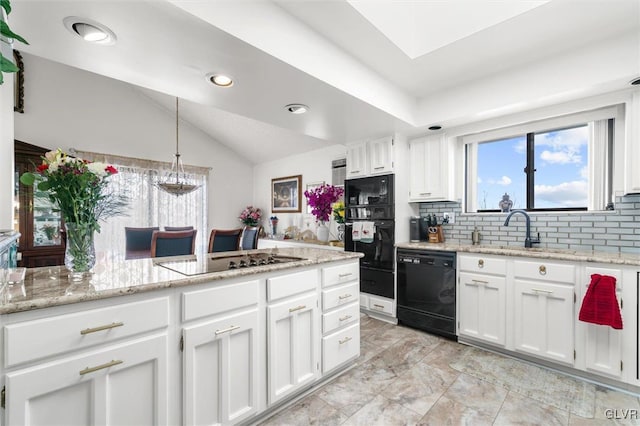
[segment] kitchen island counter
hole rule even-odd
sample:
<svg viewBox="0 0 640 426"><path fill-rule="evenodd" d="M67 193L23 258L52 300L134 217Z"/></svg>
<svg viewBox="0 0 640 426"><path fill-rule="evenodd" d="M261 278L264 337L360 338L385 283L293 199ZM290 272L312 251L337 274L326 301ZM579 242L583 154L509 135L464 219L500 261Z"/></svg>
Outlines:
<svg viewBox="0 0 640 426"><path fill-rule="evenodd" d="M196 256L167 257L163 258L122 260L114 257L103 256L99 258L91 276L79 282L74 282L69 279L67 269L63 266L32 268L27 270L24 289L5 287L2 291L2 304L0 304L0 314L5 314L120 296L168 288L185 286L258 274L316 265L361 257L360 253L334 251L310 248L278 248L277 255L296 257L302 259L287 263L279 263L189 276L161 267L157 263L179 260L197 260ZM271 249L209 254L204 256L223 257L234 255L250 255L256 253L273 253Z"/></svg>

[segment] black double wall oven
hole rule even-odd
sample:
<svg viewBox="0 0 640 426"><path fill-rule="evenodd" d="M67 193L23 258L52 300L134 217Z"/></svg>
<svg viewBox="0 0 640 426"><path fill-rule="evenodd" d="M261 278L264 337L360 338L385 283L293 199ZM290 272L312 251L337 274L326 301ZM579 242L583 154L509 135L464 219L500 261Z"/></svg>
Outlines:
<svg viewBox="0 0 640 426"><path fill-rule="evenodd" d="M345 250L363 253L364 257L360 259L360 288L362 292L389 298L395 298L394 283L394 230L395 226L394 209L394 175L390 174L349 180L345 180L345 208L346 216L345 239ZM363 241L354 241L352 236L353 224L359 222L372 222L374 226L373 239L367 242Z"/></svg>

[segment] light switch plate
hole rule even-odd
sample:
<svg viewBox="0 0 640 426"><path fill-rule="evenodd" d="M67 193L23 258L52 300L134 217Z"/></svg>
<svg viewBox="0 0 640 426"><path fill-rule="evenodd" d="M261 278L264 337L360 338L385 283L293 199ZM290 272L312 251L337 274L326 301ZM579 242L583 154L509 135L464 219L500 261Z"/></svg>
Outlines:
<svg viewBox="0 0 640 426"><path fill-rule="evenodd" d="M453 212L446 212L444 213L443 214L443 219L447 219L448 217L448 222L445 223L451 224L455 223L455 213ZM445 220L442 221L445 222Z"/></svg>

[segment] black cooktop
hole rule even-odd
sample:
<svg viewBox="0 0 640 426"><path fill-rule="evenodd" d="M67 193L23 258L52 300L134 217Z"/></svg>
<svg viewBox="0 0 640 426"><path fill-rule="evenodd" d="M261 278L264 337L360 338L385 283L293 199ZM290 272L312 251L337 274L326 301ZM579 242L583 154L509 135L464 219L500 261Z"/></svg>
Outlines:
<svg viewBox="0 0 640 426"><path fill-rule="evenodd" d="M163 267L188 276L238 269L243 269L276 264L286 263L304 260L304 258L278 255L266 253L253 253L242 255L216 256L209 255L192 259L158 262L156 264Z"/></svg>

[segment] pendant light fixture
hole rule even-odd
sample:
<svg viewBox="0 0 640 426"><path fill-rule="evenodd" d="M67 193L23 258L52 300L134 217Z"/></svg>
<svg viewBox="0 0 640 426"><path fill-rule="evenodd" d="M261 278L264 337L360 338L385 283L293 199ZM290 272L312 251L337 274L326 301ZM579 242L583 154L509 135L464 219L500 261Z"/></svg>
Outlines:
<svg viewBox="0 0 640 426"><path fill-rule="evenodd" d="M176 96L176 149L175 158L172 163L171 170L165 177L164 182L157 183L156 186L168 193L178 196L190 193L197 189L199 185L190 184L180 179L186 176L181 158L180 159L179 146L179 135L178 131L179 127L179 112L178 99Z"/></svg>

